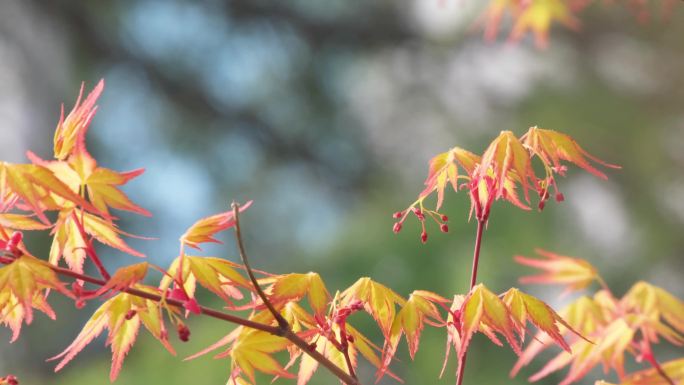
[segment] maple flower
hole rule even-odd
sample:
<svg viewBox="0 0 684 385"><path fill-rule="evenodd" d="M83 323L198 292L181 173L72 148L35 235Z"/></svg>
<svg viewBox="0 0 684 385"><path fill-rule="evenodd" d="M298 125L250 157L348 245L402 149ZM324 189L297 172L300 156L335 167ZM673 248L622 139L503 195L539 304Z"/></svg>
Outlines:
<svg viewBox="0 0 684 385"><path fill-rule="evenodd" d="M536 191L540 198L538 208L542 210L549 195L549 188L555 189L555 198L559 203L565 199L556 186L555 175L564 176L567 168L562 162L570 162L605 180L605 174L595 168L590 161L612 168L620 168L593 157L584 150L569 136L555 131L532 127L519 139L510 131L502 131L490 144L481 157L477 155L456 147L431 159L428 176L425 182L426 186L419 196L407 209L394 213L395 223L393 229L395 233L401 231L404 222L412 212L421 223L421 240L424 244L428 238L424 219L429 218L438 224L441 231L448 232L447 217L438 212L443 202L446 186L451 185L455 192L465 187L469 190L471 206L469 215L474 215L479 222L487 223L492 205L495 200L503 199L524 210L529 210L530 190ZM436 210L425 209L424 201L433 191L437 193ZM545 177L540 179L536 174L532 164L535 157L542 162L545 172ZM519 197L517 187L521 187L524 200ZM458 184L459 180L464 180L462 184ZM465 171L461 175L459 169Z"/></svg>
<svg viewBox="0 0 684 385"><path fill-rule="evenodd" d="M81 104L84 88L84 83L82 83L77 100L71 112L64 118L64 106L61 107L61 116L56 128L54 139L54 155L57 160L65 160L71 153L78 141L82 141L91 121L93 118L97 109L96 103L104 88L104 81L102 78Z"/></svg>
<svg viewBox="0 0 684 385"><path fill-rule="evenodd" d="M424 182L425 187L415 202L404 210L393 214L393 218L398 220L393 227L395 234L401 231L404 222L411 213L421 222L421 231L420 238L424 244L427 240L428 236L425 224L426 216L437 224L442 232L448 232L448 217L438 211L443 203L445 190L449 184L456 193L460 187L459 180L470 181L470 175L475 169L480 160L479 156L461 148L455 147L448 151L435 156L430 160L428 176ZM433 193L437 192L437 201L435 210L426 209L423 204L425 199ZM463 170L466 174L459 174L459 168Z"/></svg>
<svg viewBox="0 0 684 385"><path fill-rule="evenodd" d="M555 179L554 174L565 176L565 172L567 168L561 161L567 161L572 163L592 174L602 179L607 179L607 176L602 172L594 167L589 161L593 161L606 167L617 169L622 167L607 163L593 156L580 147L570 136L553 130L541 129L535 126L529 128L528 132L521 137L522 144L527 148L542 161L546 175L544 179L539 182L538 191L541 199L539 208L543 210L543 203L549 196L549 188L553 187L556 192L556 200L561 201L565 199L558 189Z"/></svg>
<svg viewBox="0 0 684 385"><path fill-rule="evenodd" d="M556 254L542 249L537 249L534 251L544 259L529 258L522 256L515 256L514 260L521 264L542 270L541 274L519 278L520 282L524 284L532 283L553 284L560 284L566 286L565 293L581 290L589 286L592 282L601 280L595 267L585 260Z"/></svg>

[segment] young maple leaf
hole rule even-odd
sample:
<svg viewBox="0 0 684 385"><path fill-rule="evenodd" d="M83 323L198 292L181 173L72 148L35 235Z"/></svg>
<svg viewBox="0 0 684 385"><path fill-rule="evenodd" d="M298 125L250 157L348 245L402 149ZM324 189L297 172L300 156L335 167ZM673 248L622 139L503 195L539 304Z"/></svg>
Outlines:
<svg viewBox="0 0 684 385"><path fill-rule="evenodd" d="M71 293L65 288L49 265L45 262L29 255L22 255L0 269L0 312L1 322L10 327L13 333L12 341L16 340L20 333L22 321L29 325L32 321L34 308L46 313L51 318L55 319L55 314L45 299L44 289L54 289L71 298Z"/></svg>
<svg viewBox="0 0 684 385"><path fill-rule="evenodd" d="M82 272L86 254L87 240L83 239L83 234L89 235L99 242L128 254L139 257L145 257L145 255L132 248L121 238L119 234L126 234L114 224L95 215L85 212L79 212L72 209L61 211L52 231L53 241L50 252L50 263L56 265L63 257L71 270Z"/></svg>
<svg viewBox="0 0 684 385"><path fill-rule="evenodd" d="M380 378L388 368L394 356L402 335L405 334L409 349L409 353L412 360L418 349L420 337L425 321L434 325L441 325L446 324L434 303L445 304L449 302L447 299L429 291L415 290L408 298L395 318L391 328L390 339L386 340L383 350L382 366L377 377Z"/></svg>
<svg viewBox="0 0 684 385"><path fill-rule="evenodd" d="M12 213L4 213L0 215L0 227L2 228L16 230L24 230L28 231L33 230L45 230L51 227L51 226L37 221L32 218L32 216Z"/></svg>
<svg viewBox="0 0 684 385"><path fill-rule="evenodd" d="M531 382L537 381L566 366L571 365L567 375L558 385L567 385L582 378L596 366L602 363L605 368L614 368L619 376L624 376L624 354L629 347L634 337L635 330L626 323L621 317L610 323L598 333L590 336L594 343L583 340L578 340L571 345L572 354L566 351L562 352L552 359L539 371L530 377Z"/></svg>
<svg viewBox="0 0 684 385"><path fill-rule="evenodd" d="M659 335L675 345L684 346L684 302L663 289L645 282L641 281L635 284L619 302L619 309L629 314L633 313L638 315L639 326L644 338L652 342L657 342Z"/></svg>
<svg viewBox="0 0 684 385"><path fill-rule="evenodd" d="M518 332L522 339L524 339L526 321L530 321L541 331L542 331L552 338L554 342L566 351L571 353L570 348L564 339L559 329L560 324L579 337L585 339L583 336L576 331L548 305L542 301L528 294L522 292L515 288L512 288L505 293L503 297L503 302L508 306L511 316L516 320L519 327Z"/></svg>
<svg viewBox="0 0 684 385"><path fill-rule="evenodd" d="M578 340L581 335L586 336L590 336L594 335L605 328L613 317L612 312L606 312L603 305L607 301L603 297L604 292L600 291L593 299L585 296L580 297L559 311L558 314L566 322L559 325L559 334L565 338ZM510 373L511 377L515 376L522 368L530 363L540 352L557 343L549 334L540 331L533 339L520 356ZM580 344L584 348L589 348L590 345Z"/></svg>
<svg viewBox="0 0 684 385"><path fill-rule="evenodd" d="M208 242L221 243L213 237L216 233L230 228L235 225L235 219L233 215L233 211L231 210L211 216L203 218L194 223L180 238L181 243L196 249L200 249L199 244ZM245 204L240 206L239 211L241 212L250 207L253 201L249 201Z"/></svg>
<svg viewBox="0 0 684 385"><path fill-rule="evenodd" d="M91 121L93 118L97 109L96 102L104 88L104 80L101 79L95 87L81 104L84 88L84 83L82 83L78 98L72 110L66 118L64 116L64 107L62 104L60 119L55 130L54 143L54 154L56 159L63 160L67 158L72 152L78 141L82 141Z"/></svg>
<svg viewBox="0 0 684 385"><path fill-rule="evenodd" d="M122 368L123 360L136 341L141 323L170 353L176 355L168 340L168 336L164 324L160 304L154 301L125 293L119 293L102 304L94 313L73 342L61 353L48 360L62 359L55 368L55 372L59 371L79 353L86 346L106 329L109 331L106 344L111 346L112 356L112 363L110 373L110 380L114 381ZM135 285L134 288L158 295L158 290L142 285Z"/></svg>
<svg viewBox="0 0 684 385"><path fill-rule="evenodd" d="M99 296L109 291L121 291L134 285L142 281L146 276L149 264L146 261L141 263L135 264L123 267L117 270L110 278L105 285L104 285L94 293L94 296Z"/></svg>
<svg viewBox="0 0 684 385"><path fill-rule="evenodd" d="M443 202L444 196L444 191L448 182L456 193L458 190L458 178L470 179L470 175L480 161L480 157L470 152L457 147L455 147L446 152L437 155L430 160L428 176L424 183L426 187L419 195L419 199L423 199L435 191L437 192L437 201L435 210L439 210ZM458 168L460 167L465 171L467 175L459 175Z"/></svg>
<svg viewBox="0 0 684 385"><path fill-rule="evenodd" d="M213 257L205 257L185 255L183 258L176 258L160 283L160 290L167 290L173 281L172 277L182 277L183 285L183 290L190 299L194 298L197 283L214 293L228 303L231 302L230 298L242 299L242 293L234 287L237 286L252 290L251 282L238 271L236 269L242 268L242 266L224 259ZM182 259L183 261L183 272L180 276L177 271Z"/></svg>
<svg viewBox="0 0 684 385"><path fill-rule="evenodd" d="M527 276L520 278L520 282L524 284L532 283L553 284L558 284L567 286L563 294L587 288L593 282L600 279L597 270L588 262L582 259L563 256L541 249L535 249L536 253L545 259L528 258L523 256L514 256L514 260L518 263L542 270L542 273L534 276Z"/></svg>
<svg viewBox="0 0 684 385"><path fill-rule="evenodd" d="M394 321L396 310L396 305L404 306L406 300L387 287L374 281L367 277L363 277L358 280L351 286L342 292L340 298L340 307L348 306L355 301L362 301L365 311L369 313L376 321L386 339L390 339L392 325Z"/></svg>
<svg viewBox="0 0 684 385"><path fill-rule="evenodd" d="M579 26L579 21L575 18L566 2L562 0L531 0L524 5L518 8L515 17L515 23L511 32L510 39L513 41L518 41L526 34L528 30L534 33L535 37L535 43L539 49L548 47L548 32L552 22L557 21L563 24L570 29L577 29Z"/></svg>
<svg viewBox="0 0 684 385"><path fill-rule="evenodd" d="M630 374L621 380L619 384L611 384L604 381L597 381L595 385L669 385L672 383L664 378L662 374L655 368L648 368L650 369L641 370ZM676 384L684 383L684 357L666 362L661 365L664 373Z"/></svg>
<svg viewBox="0 0 684 385"><path fill-rule="evenodd" d="M280 276L274 278L274 282L270 289L270 294L269 299L277 308L290 301L298 301L306 295L310 305L315 314L319 317L324 317L331 298L321 278L317 273L310 272L306 274L298 274L294 273Z"/></svg>
<svg viewBox="0 0 684 385"><path fill-rule="evenodd" d="M232 345L228 353L232 360L232 371L238 369L248 377L254 383L254 372L259 371L264 373L287 378L293 378L294 376L283 368L275 359L272 355L277 352L285 350L292 342L282 337L277 336L258 330L244 328ZM222 355L217 356L219 359Z"/></svg>
<svg viewBox="0 0 684 385"><path fill-rule="evenodd" d="M502 131L498 137L491 143L482 156L481 162L472 174L471 187L471 213L474 211L478 220L487 220L491 205L494 201L503 198L523 209L530 209L520 201L515 190L517 183L522 186L525 199L529 203L529 189L536 187L537 179L531 166L530 154L519 140L515 137L511 131Z"/></svg>
<svg viewBox="0 0 684 385"><path fill-rule="evenodd" d="M65 207L77 205L91 212L97 212L97 209L71 189L68 185L64 183L48 168L33 164L12 164L0 161L0 193L0 198L5 200L0 205L8 209L17 204L22 208L33 211L40 220L46 224L51 223L43 212L47 210L58 210ZM56 199L62 199L64 202L57 203Z"/></svg>
<svg viewBox="0 0 684 385"><path fill-rule="evenodd" d="M607 179L606 175L591 165L590 160L606 167L618 169L622 167L607 163L593 156L580 147L575 140L568 135L556 131L545 129L540 129L535 126L530 128L527 133L523 135L521 139L526 148L528 148L541 159L545 166L548 178L554 172L564 176L565 167L560 161L567 161L572 163L592 174L603 179Z"/></svg>
<svg viewBox="0 0 684 385"><path fill-rule="evenodd" d="M514 335L515 331L522 327L516 319L512 317L511 313L507 306L497 295L490 291L482 284L477 284L466 297L460 309L460 331L462 343L459 353L459 358L463 357L467 350L470 341L475 332L480 331L492 340L496 345L501 345L501 342L495 337L494 332L503 335L513 350L519 355L521 351L520 344Z"/></svg>
<svg viewBox="0 0 684 385"><path fill-rule="evenodd" d="M139 169L121 173L102 167L98 167L97 162L86 150L84 142L79 142L73 149L70 156L64 161L46 161L29 151L26 156L35 164L46 167L52 171L54 175L67 185L76 193L80 191L86 191L90 201L102 216L110 218L110 208L132 212L146 216L151 216L150 212L135 204L120 190L115 186L122 186L143 173L145 169Z"/></svg>

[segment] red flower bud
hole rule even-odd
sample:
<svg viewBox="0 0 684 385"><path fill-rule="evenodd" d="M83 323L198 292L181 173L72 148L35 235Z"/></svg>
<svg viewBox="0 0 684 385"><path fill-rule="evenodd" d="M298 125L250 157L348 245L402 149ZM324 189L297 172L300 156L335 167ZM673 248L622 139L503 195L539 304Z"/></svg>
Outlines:
<svg viewBox="0 0 684 385"><path fill-rule="evenodd" d="M449 219L447 215L441 215L441 220L444 222L448 222Z"/></svg>
<svg viewBox="0 0 684 385"><path fill-rule="evenodd" d="M448 233L449 229L447 224L443 224L440 226L440 230L445 233Z"/></svg>
<svg viewBox="0 0 684 385"><path fill-rule="evenodd" d="M177 330L178 336L181 341L185 342L189 341L189 338L191 333L189 329L185 324L181 323L180 322L177 326Z"/></svg>
<svg viewBox="0 0 684 385"><path fill-rule="evenodd" d="M400 211L393 213L393 218L397 219L401 218L401 217L403 214L404 213Z"/></svg>
<svg viewBox="0 0 684 385"><path fill-rule="evenodd" d="M564 195L562 193L558 192L555 197L556 201L559 202L563 202L564 200Z"/></svg>
<svg viewBox="0 0 684 385"><path fill-rule="evenodd" d="M421 234L421 241L422 243L426 243L428 238L428 235L424 230Z"/></svg>
<svg viewBox="0 0 684 385"><path fill-rule="evenodd" d="M132 309L126 313L125 318L127 320L131 320L137 313L137 311Z"/></svg>
<svg viewBox="0 0 684 385"><path fill-rule="evenodd" d="M543 210L545 206L545 202L544 200L540 200L538 204L538 210L541 211Z"/></svg>
<svg viewBox="0 0 684 385"><path fill-rule="evenodd" d="M393 228L393 232L396 233L400 232L402 228L402 223L400 222L398 222L394 224Z"/></svg>

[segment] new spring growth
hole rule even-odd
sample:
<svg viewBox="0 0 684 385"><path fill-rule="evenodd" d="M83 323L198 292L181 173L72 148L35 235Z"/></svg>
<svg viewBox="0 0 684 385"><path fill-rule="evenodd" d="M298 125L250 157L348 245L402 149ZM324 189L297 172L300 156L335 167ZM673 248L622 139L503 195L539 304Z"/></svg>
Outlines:
<svg viewBox="0 0 684 385"><path fill-rule="evenodd" d="M407 217L412 213L418 220L421 224L421 228L420 239L422 243L426 243L428 239L428 233L426 229L426 218L428 218L434 222L439 226L441 232L448 233L449 228L447 223L449 219L447 215L442 214L435 210L429 210L413 206L401 211L396 212L392 215L394 219L398 219L399 220L393 224L393 232L397 233L401 231L403 227L403 224Z"/></svg>

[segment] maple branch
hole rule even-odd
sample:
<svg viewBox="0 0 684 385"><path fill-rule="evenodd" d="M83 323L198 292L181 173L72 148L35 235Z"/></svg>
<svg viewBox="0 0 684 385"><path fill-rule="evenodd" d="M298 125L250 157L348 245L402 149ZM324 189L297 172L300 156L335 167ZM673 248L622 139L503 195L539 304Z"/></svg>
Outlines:
<svg viewBox="0 0 684 385"><path fill-rule="evenodd" d="M277 335L283 336L292 342L332 372L345 383L349 385L360 385L354 372L348 352L348 348L342 350L346 362L349 369L349 373L344 372L341 368L336 365L310 346L307 342L295 334L287 321L275 308L259 285L257 280L249 263L242 238L239 216L239 211L240 205L235 201L231 205L235 222L235 236L239 254L248 275L258 295L273 316L277 321L279 326Z"/></svg>
<svg viewBox="0 0 684 385"><path fill-rule="evenodd" d="M308 343L291 330L289 327L284 330L279 326L277 327L257 322L220 311L199 305L200 313L209 317L229 322L265 332L285 338L291 342L296 346L323 366L347 385L361 385L359 381L324 356ZM164 298L160 295L155 294L132 288L124 288L118 291L123 292L160 303L164 300L169 305L183 309L184 305L182 301L169 298ZM52 265L53 264L45 264L49 267L57 274L69 277L100 286L107 285L106 281L84 274L77 273L68 269ZM14 262L13 258L0 257L0 263L8 264Z"/></svg>
<svg viewBox="0 0 684 385"><path fill-rule="evenodd" d="M477 228L475 244L473 257L473 261L470 284L470 290L472 290L475 285L477 281L477 277L481 244L482 237L486 220L482 220L478 219L478 223ZM460 360L458 373L457 376L457 385L461 385L462 384L465 366L466 364L467 352L465 352Z"/></svg>
<svg viewBox="0 0 684 385"><path fill-rule="evenodd" d="M235 223L235 235L240 257L245 267L247 273L255 290L262 301L276 320L282 332L290 329L289 323L284 318L275 308L271 302L270 302L258 283L249 263L242 239L239 217L239 205L237 202L233 202L231 206L233 210L233 214Z"/></svg>
<svg viewBox="0 0 684 385"><path fill-rule="evenodd" d="M670 385L676 385L674 381L672 379L665 371L660 364L655 358L655 357L651 356L648 360L651 365L666 382Z"/></svg>
<svg viewBox="0 0 684 385"><path fill-rule="evenodd" d="M349 353L349 344L345 335L345 337L341 344L341 350L344 356L345 360L350 376L354 378L355 379L357 379L357 377L353 367Z"/></svg>

